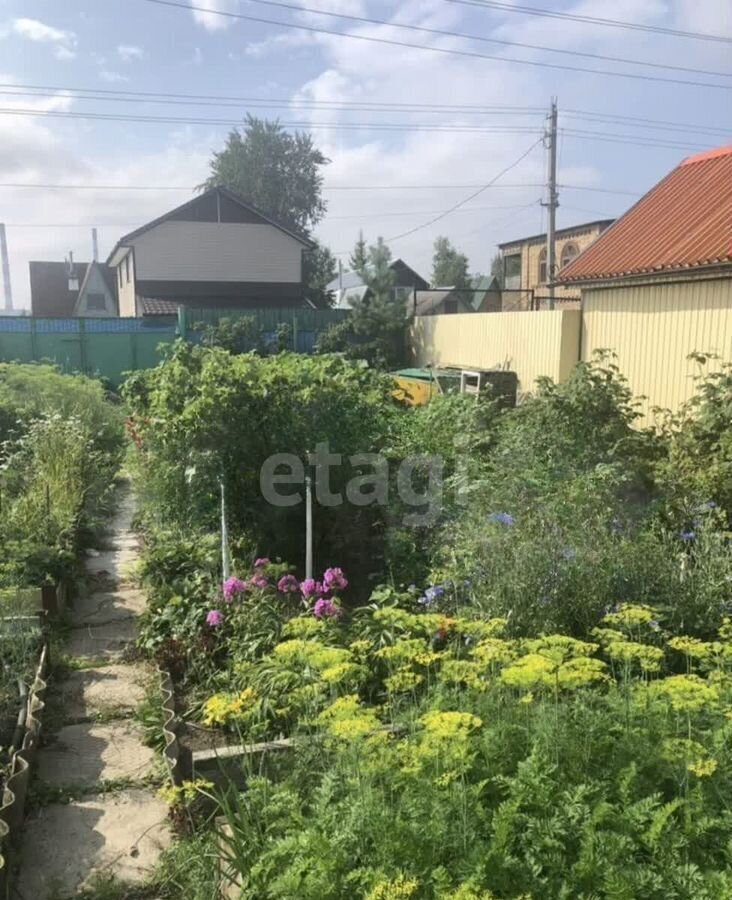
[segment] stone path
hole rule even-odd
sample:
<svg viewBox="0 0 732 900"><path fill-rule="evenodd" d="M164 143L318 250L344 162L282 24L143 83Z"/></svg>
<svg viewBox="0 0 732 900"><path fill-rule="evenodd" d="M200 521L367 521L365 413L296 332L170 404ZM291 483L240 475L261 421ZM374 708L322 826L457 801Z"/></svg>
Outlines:
<svg viewBox="0 0 732 900"><path fill-rule="evenodd" d="M111 525L111 548L87 560L86 569L97 589L75 602L67 651L79 667L63 682L52 687L47 696L47 712L52 731L45 730L45 743L39 752L34 788L39 797L49 796L53 800L30 813L25 823L19 875L15 883L13 900L55 900L72 897L99 876L113 876L130 884L144 881L154 867L162 849L170 844L166 806L149 783L159 774L154 751L143 744L139 727L131 720L135 709L144 696L144 681L151 676L143 666L125 660L125 651L136 638L136 617L144 608L144 596L130 581L130 570L137 558L137 540L130 526L135 507L128 488L120 489L118 512ZM65 804L64 797L77 798Z"/></svg>

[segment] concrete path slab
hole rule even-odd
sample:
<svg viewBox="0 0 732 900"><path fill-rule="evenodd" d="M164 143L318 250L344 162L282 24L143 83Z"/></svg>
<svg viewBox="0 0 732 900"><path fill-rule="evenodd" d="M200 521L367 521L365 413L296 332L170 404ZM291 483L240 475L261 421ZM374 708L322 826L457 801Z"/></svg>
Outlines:
<svg viewBox="0 0 732 900"><path fill-rule="evenodd" d="M53 698L62 709L65 722L76 722L86 718L102 715L108 718L114 710L121 717L132 714L145 697L144 683L151 676L142 665L129 665L112 664L101 668L87 669L73 672L52 694Z"/></svg>
<svg viewBox="0 0 732 900"><path fill-rule="evenodd" d="M95 876L112 873L121 880L136 883L144 881L154 868L161 851L170 845L171 836L166 820L168 807L148 791L130 790L119 793L92 797L70 805L52 804L37 811L27 821L22 847L20 876L15 887L15 900L50 900L57 897L72 897Z"/></svg>
<svg viewBox="0 0 732 900"><path fill-rule="evenodd" d="M102 624L132 617L140 614L144 611L146 603L144 593L140 590L130 587L114 590L93 592L87 596L75 599L71 617L73 626L88 624Z"/></svg>
<svg viewBox="0 0 732 900"><path fill-rule="evenodd" d="M63 727L38 757L37 775L39 780L55 787L77 787L91 788L100 782L121 779L141 780L152 773L155 760L155 751L143 744L140 729L129 721L123 720L107 724L82 723Z"/></svg>
<svg viewBox="0 0 732 900"><path fill-rule="evenodd" d="M109 548L87 557L86 570L101 587L75 604L67 652L76 657L109 660L111 665L73 671L63 684L52 685L47 697L47 723L67 723L54 734L44 734L45 742L37 754L37 778L49 786L85 789L85 798L65 805L52 803L40 808L27 819L23 836L19 877L13 888L13 900L67 900L98 876L111 876L124 882L143 882L154 868L161 851L172 839L166 822L168 809L152 788L123 789L100 795L101 782L142 779L153 771L156 753L142 744L142 731L128 716L144 696L144 666L123 662L125 652L136 639L136 617L145 609L144 595L127 580L138 557L137 536L130 530L135 506L128 488L118 491L119 506L106 542ZM103 713L105 724L78 720L91 717Z"/></svg>
<svg viewBox="0 0 732 900"><path fill-rule="evenodd" d="M77 657L116 659L136 640L137 634L136 622L129 618L112 623L97 625L92 624L78 627L73 630L67 646L68 651L72 656Z"/></svg>

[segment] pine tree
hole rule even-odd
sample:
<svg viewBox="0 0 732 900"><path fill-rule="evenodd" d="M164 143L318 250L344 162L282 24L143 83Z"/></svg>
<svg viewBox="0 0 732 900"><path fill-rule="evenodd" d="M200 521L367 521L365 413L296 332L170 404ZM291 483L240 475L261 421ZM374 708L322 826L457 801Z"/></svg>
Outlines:
<svg viewBox="0 0 732 900"><path fill-rule="evenodd" d="M359 237L349 259L349 263L351 270L357 272L366 281L366 270L368 262L368 252L366 242L364 238L363 231L359 231Z"/></svg>
<svg viewBox="0 0 732 900"><path fill-rule="evenodd" d="M468 274L468 259L466 255L458 252L447 237L441 236L435 240L433 260L432 287L445 287L470 288L470 278Z"/></svg>

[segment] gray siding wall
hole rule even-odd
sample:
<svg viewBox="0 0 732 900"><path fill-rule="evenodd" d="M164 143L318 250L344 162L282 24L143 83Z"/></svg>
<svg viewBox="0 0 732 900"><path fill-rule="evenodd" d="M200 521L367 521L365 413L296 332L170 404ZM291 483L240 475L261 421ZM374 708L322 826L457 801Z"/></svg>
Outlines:
<svg viewBox="0 0 732 900"><path fill-rule="evenodd" d="M150 280L296 283L301 281L302 244L273 226L267 224L167 221L134 239L136 276L138 280Z"/></svg>

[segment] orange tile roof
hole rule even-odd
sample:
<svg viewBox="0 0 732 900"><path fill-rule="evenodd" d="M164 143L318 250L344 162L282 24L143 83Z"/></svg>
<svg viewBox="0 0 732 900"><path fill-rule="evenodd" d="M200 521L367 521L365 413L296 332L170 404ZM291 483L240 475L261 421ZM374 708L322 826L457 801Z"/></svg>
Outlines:
<svg viewBox="0 0 732 900"><path fill-rule="evenodd" d="M687 158L644 196L571 263L559 272L557 282L580 282L677 271L706 266L732 263L732 146L709 151Z"/></svg>

